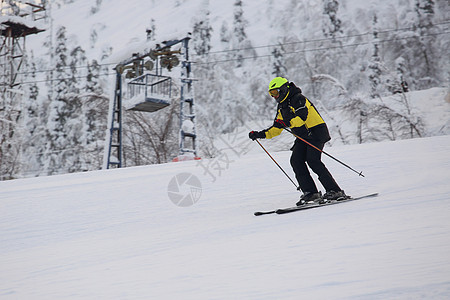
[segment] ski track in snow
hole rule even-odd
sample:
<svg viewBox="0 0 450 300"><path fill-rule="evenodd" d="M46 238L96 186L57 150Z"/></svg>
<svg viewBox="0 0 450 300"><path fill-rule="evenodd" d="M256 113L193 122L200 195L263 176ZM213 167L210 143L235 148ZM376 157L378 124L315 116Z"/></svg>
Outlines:
<svg viewBox="0 0 450 300"><path fill-rule="evenodd" d="M362 178L327 158L323 159L340 184L353 196L379 191L379 197L285 215L253 216L253 211L291 206L299 196L291 184L263 152L233 158L214 179L203 168L209 161L176 163L0 182L0 299L272 299L446 299L450 293L450 221L449 217L450 136L438 137L328 148L333 155L363 171L367 178ZM167 192L169 181L180 172L189 172L198 177L202 184L201 198L195 205L185 208L177 207L170 201ZM288 163L290 152L278 152L273 154L292 176Z"/></svg>

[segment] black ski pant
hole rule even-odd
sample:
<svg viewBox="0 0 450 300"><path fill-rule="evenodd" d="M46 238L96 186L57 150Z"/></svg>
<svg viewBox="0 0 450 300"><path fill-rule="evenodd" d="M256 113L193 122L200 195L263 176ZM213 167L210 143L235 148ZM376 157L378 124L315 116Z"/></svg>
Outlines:
<svg viewBox="0 0 450 300"><path fill-rule="evenodd" d="M317 193L318 190L306 164L306 162L313 172L318 175L319 180L327 192L331 190L336 191L340 191L341 189L336 182L326 167L321 160L321 152L308 145L302 141L297 140L293 147L290 162L293 169L300 188L304 193L309 192ZM313 145L322 150L324 146L324 143L315 141L308 141Z"/></svg>

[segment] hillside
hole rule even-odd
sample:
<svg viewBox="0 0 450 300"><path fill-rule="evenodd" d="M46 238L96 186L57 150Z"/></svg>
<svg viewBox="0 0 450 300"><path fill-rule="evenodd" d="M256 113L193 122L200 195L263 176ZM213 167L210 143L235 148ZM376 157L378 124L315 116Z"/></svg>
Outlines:
<svg viewBox="0 0 450 300"><path fill-rule="evenodd" d="M18 9L30 11L34 4L45 4L45 18L35 21L46 31L26 37L25 58L17 77L8 75L10 68L4 68L3 84L14 86L10 92L19 93L20 98L3 97L0 109L0 153L0 180L70 173L102 169L104 157L109 103L114 99L115 75L114 66L138 52L168 40L189 37L189 59L192 71L198 153L202 157L217 157L219 151L214 146L215 138L261 120L273 119L274 100L267 95L267 84L273 77L281 75L296 83L320 109L330 127L334 145L362 143L449 134L448 117L450 110L443 100L448 94L448 68L449 28L448 3L444 0L403 0L371 2L354 0L297 1L203 0L131 1L109 0L34 0L25 5L19 1L2 1L0 14L14 14ZM170 162L179 154L179 131L180 67L160 72L172 77L171 106L153 114L123 111L123 166L127 167ZM131 97L127 83L131 79L122 79L124 103ZM417 107L412 102L418 93L424 95ZM6 66L11 56L5 51L2 64ZM399 94L405 81L408 85L407 94ZM20 87L10 82L11 78L22 83ZM178 45L171 50L180 50Z"/></svg>
<svg viewBox="0 0 450 300"><path fill-rule="evenodd" d="M246 155L227 152L227 158L196 161L6 181L0 183L0 298L5 299L356 299L446 299L450 291L450 260L449 182L450 178L450 135L426 138L326 148L334 155L365 173L365 178L360 177L327 158L323 159L347 193L354 196L378 191L380 197L286 215L253 216L253 211L293 205L299 196L290 183L255 143L250 145L251 153ZM188 207L177 207L171 200L174 195L191 195L198 202ZM200 181L190 186L180 185L177 191L173 180L183 173L191 174ZM291 175L288 159L291 152L275 152L274 156Z"/></svg>

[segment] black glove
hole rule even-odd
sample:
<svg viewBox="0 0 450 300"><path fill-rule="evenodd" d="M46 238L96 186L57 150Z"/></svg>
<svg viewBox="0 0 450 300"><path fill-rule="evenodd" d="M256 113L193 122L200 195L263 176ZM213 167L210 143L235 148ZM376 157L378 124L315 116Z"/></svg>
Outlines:
<svg viewBox="0 0 450 300"><path fill-rule="evenodd" d="M296 115L291 106L286 106L288 107L281 108L280 111L284 121L285 121L286 124L289 124L292 118L296 117Z"/></svg>
<svg viewBox="0 0 450 300"><path fill-rule="evenodd" d="M284 120L278 119L277 118L274 122L273 127L280 128L280 129L284 129L285 127L289 127ZM289 124L290 126L290 121Z"/></svg>
<svg viewBox="0 0 450 300"><path fill-rule="evenodd" d="M249 132L249 138L253 140L254 142L254 140L260 138L258 139L262 139L266 137L265 132L263 131L253 131Z"/></svg>

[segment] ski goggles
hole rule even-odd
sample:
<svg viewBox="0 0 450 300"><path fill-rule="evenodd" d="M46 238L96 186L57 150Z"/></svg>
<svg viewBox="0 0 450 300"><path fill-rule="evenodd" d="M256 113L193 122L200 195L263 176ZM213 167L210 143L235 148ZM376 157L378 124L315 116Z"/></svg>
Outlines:
<svg viewBox="0 0 450 300"><path fill-rule="evenodd" d="M278 97L280 93L279 94L279 89L271 89L273 90L269 90L270 97L271 96L273 97L276 98Z"/></svg>

